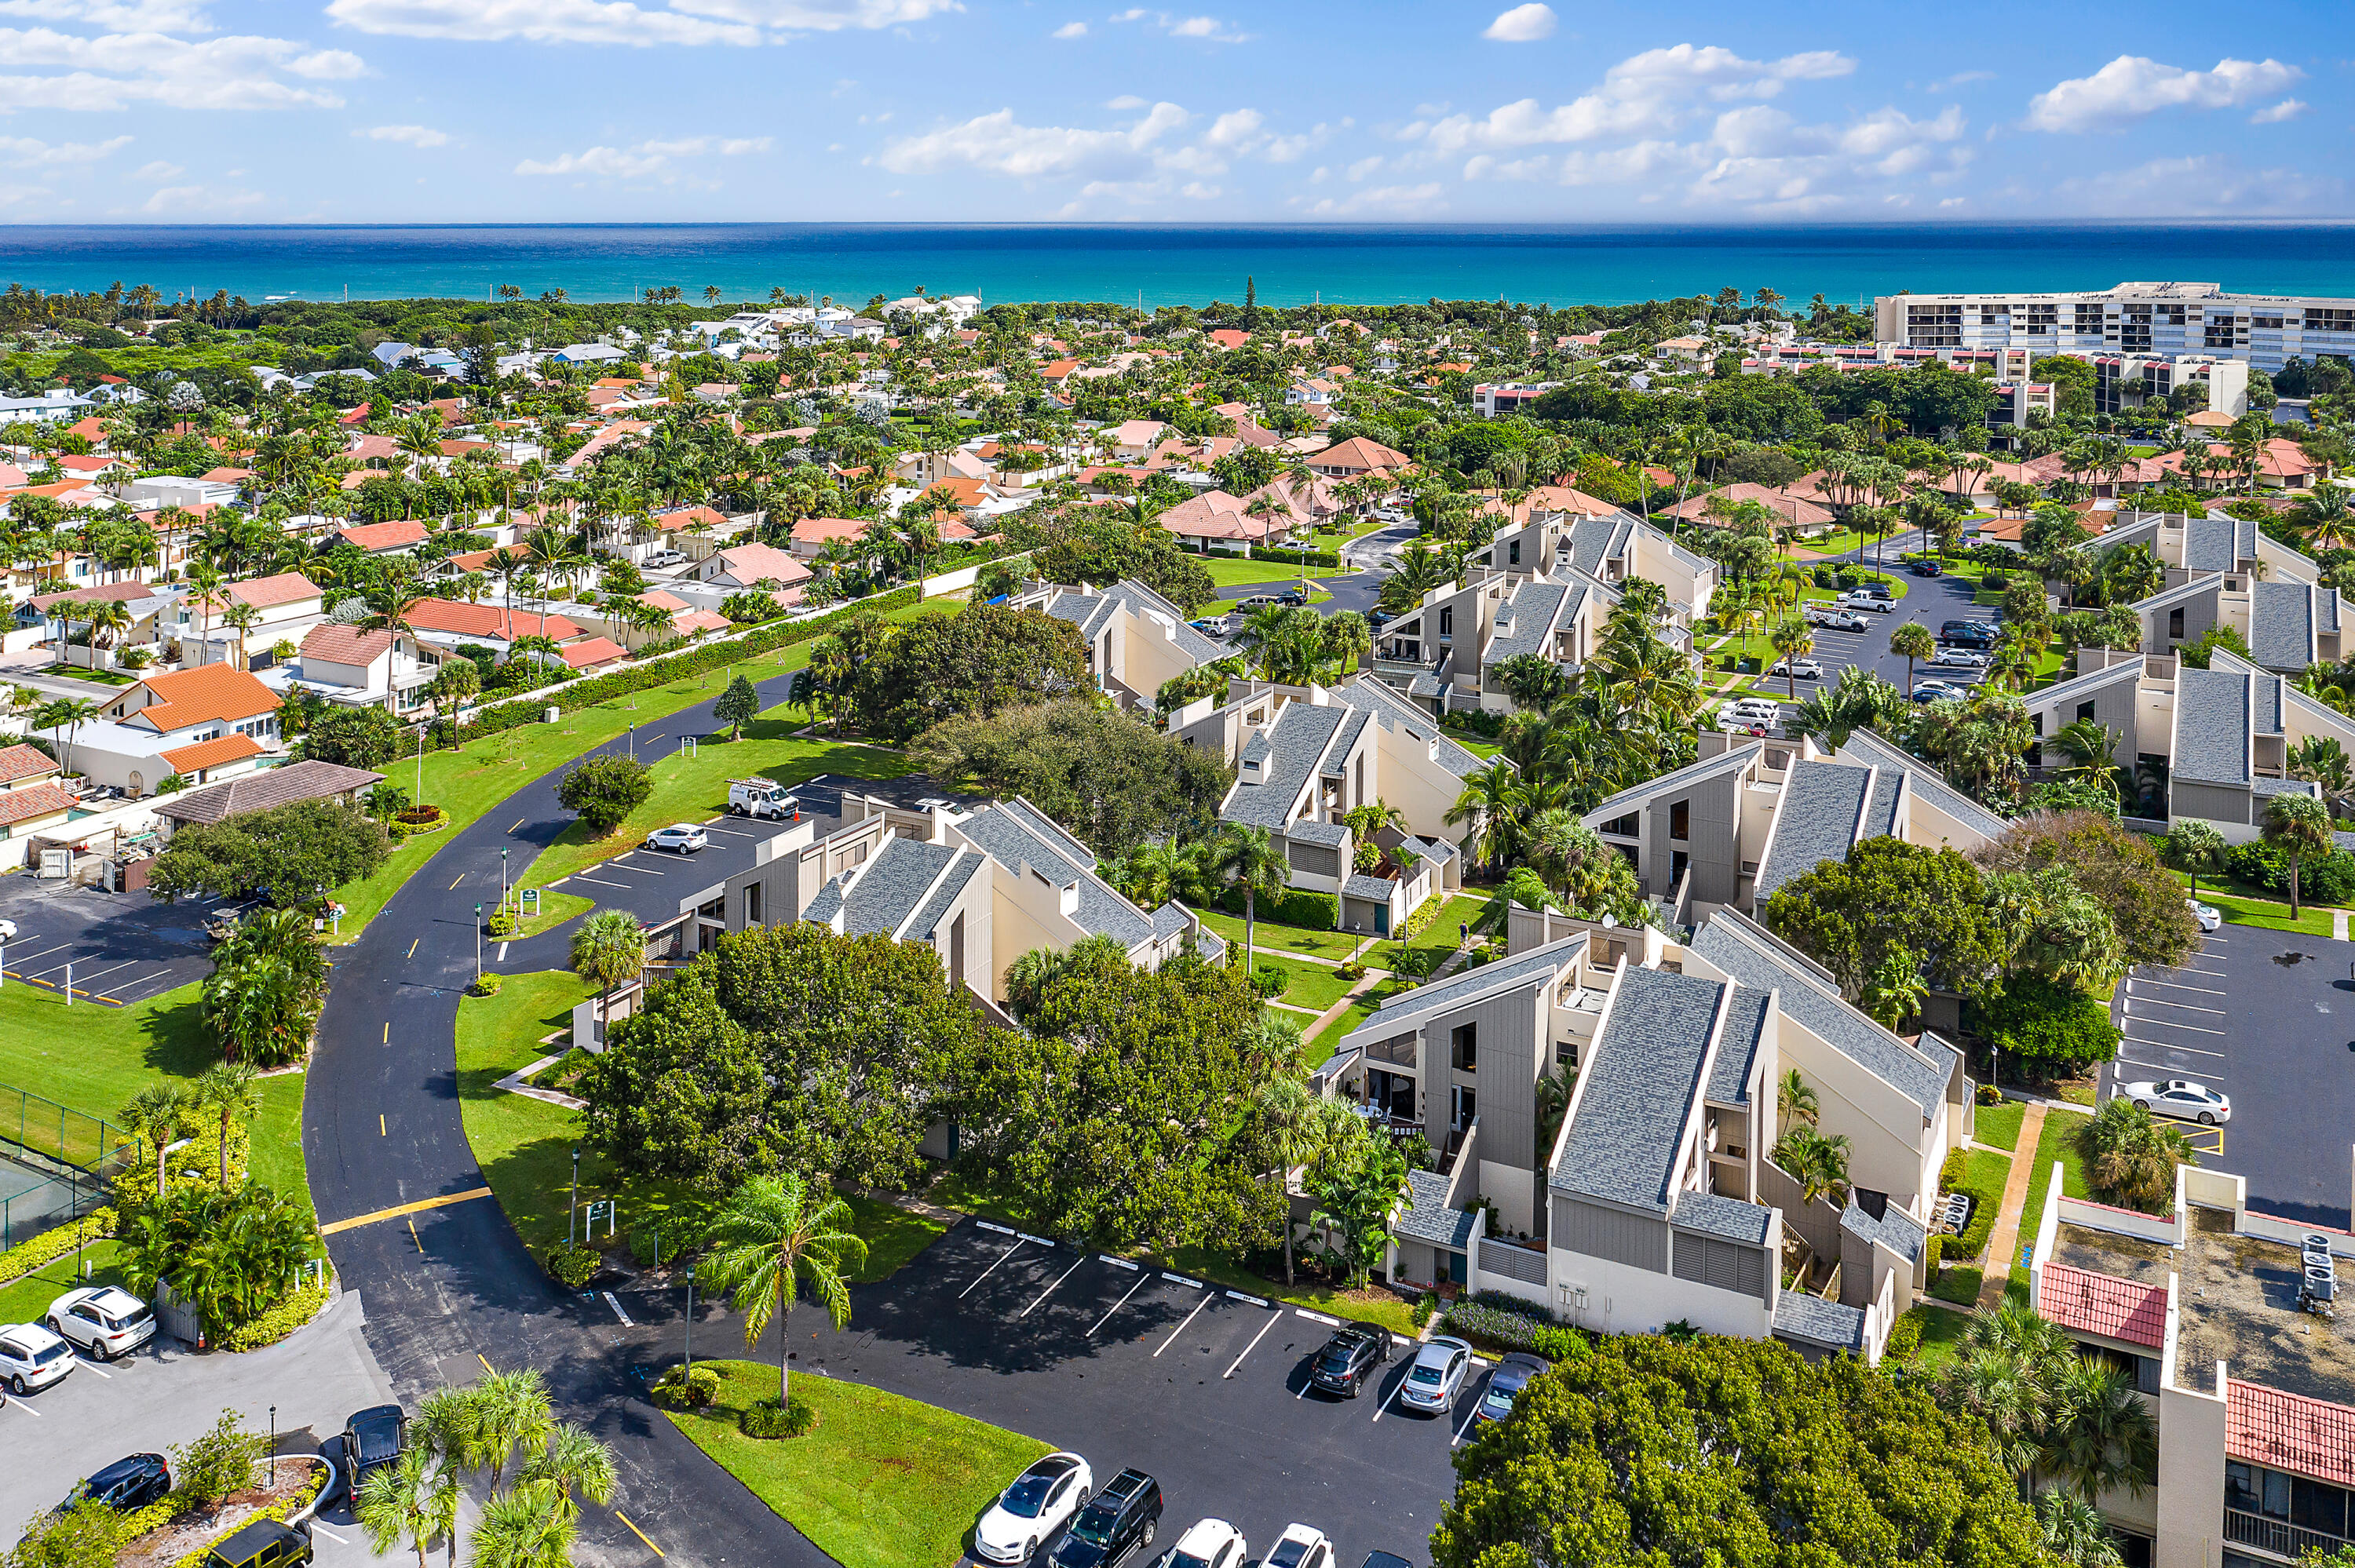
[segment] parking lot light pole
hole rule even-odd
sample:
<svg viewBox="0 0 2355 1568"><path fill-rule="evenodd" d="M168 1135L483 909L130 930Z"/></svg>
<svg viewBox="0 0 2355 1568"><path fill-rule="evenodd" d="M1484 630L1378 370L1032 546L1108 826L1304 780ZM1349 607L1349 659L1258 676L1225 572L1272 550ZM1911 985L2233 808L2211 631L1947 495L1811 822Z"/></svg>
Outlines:
<svg viewBox="0 0 2355 1568"><path fill-rule="evenodd" d="M578 1171L580 1150L576 1143L571 1151L572 1172L571 1181L571 1193L568 1208L568 1245L572 1245L574 1237L574 1222L578 1201Z"/></svg>
<svg viewBox="0 0 2355 1568"><path fill-rule="evenodd" d="M683 1378L692 1372L692 1320L696 1278L691 1269L687 1280L687 1302L685 1324L685 1340Z"/></svg>
<svg viewBox="0 0 2355 1568"><path fill-rule="evenodd" d="M476 984L479 988L483 973L483 941L482 906L477 904L474 908L477 939L477 948Z"/></svg>
<svg viewBox="0 0 2355 1568"><path fill-rule="evenodd" d="M272 1404L269 1408L270 1434L270 1483L274 1489L275 1456L275 1441L274 1427L275 1407Z"/></svg>

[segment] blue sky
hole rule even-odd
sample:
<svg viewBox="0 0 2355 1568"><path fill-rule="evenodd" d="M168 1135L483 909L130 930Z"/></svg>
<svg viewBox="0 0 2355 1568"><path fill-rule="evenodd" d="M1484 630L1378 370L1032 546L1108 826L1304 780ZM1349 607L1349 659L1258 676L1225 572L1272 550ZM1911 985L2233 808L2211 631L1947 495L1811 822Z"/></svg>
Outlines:
<svg viewBox="0 0 2355 1568"><path fill-rule="evenodd" d="M2350 59L2312 49L2344 38L2344 3L1891 7L1885 5L1261 5L1206 11L1010 0L0 0L0 222L685 220L1644 221L2350 215Z"/></svg>

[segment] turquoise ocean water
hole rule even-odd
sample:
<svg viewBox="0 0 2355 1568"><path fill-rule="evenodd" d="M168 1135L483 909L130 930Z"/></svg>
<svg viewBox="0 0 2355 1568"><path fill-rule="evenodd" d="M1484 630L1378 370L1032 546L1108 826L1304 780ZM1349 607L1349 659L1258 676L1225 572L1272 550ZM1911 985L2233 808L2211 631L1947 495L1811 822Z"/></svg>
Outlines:
<svg viewBox="0 0 2355 1568"><path fill-rule="evenodd" d="M1796 227L1304 227L749 225L0 227L0 280L50 291L146 282L165 291L306 298L482 297L495 285L515 284L533 295L561 286L576 300L620 300L651 286L678 286L690 300L715 285L730 300L765 298L775 286L860 304L874 294L979 292L986 300L1120 301L1150 306L1241 299L1247 276L1265 303L1396 303L1432 298L1606 303L1767 286L1798 303L1817 293L1855 305L1894 291L2077 290L2150 278L2214 281L2233 291L2355 296L2355 227L2305 224L1985 224Z"/></svg>

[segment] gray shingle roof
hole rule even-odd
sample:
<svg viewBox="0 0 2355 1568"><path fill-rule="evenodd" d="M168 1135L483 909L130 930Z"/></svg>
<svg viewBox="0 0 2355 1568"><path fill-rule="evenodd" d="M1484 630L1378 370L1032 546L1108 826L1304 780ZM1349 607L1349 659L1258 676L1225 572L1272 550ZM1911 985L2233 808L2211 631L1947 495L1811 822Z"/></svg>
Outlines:
<svg viewBox="0 0 2355 1568"><path fill-rule="evenodd" d="M1785 780L1768 853L1755 880L1755 897L1761 904L1784 884L1809 872L1823 862L1842 860L1857 840L1875 776L1867 768L1825 761L1796 760Z"/></svg>
<svg viewBox="0 0 2355 1568"><path fill-rule="evenodd" d="M1896 769L1880 769L1876 774L1873 793L1865 813L1865 822L1861 836L1867 838L1896 835L1901 824L1902 795L1906 775Z"/></svg>
<svg viewBox="0 0 2355 1568"><path fill-rule="evenodd" d="M2155 610L2188 604L2205 596L2221 592L2222 582L2222 574L2207 573L2194 576L2184 583L2164 589L2130 606L2139 615L2147 615Z"/></svg>
<svg viewBox="0 0 2355 1568"><path fill-rule="evenodd" d="M1045 607L1048 614L1074 622L1091 638L1109 617L1110 607L1116 604L1133 613L1167 621L1171 628L1175 645L1198 664L1207 664L1227 656L1229 650L1191 628L1186 616L1173 604L1138 581L1123 579L1091 595L1069 590L1059 594Z"/></svg>
<svg viewBox="0 0 2355 1568"><path fill-rule="evenodd" d="M1411 1205L1401 1216L1395 1228L1399 1236L1427 1242L1461 1251L1466 1248L1481 1220L1476 1213L1447 1207L1444 1202L1448 1179L1435 1171L1410 1171Z"/></svg>
<svg viewBox="0 0 2355 1568"><path fill-rule="evenodd" d="M1926 1119L1934 1115L1943 1097L1952 1065L1930 1059L1849 1005L1832 984L1785 955L1789 951L1753 923L1732 911L1722 909L1713 914L1691 945L1692 951L1746 986L1776 990L1781 1012L1913 1101Z"/></svg>
<svg viewBox="0 0 2355 1568"><path fill-rule="evenodd" d="M1736 1242L1757 1245L1764 1244L1774 1212L1766 1206L1697 1191L1686 1191L1678 1192L1672 1214L1672 1222L1679 1227Z"/></svg>
<svg viewBox="0 0 2355 1568"><path fill-rule="evenodd" d="M2259 581L2251 583L2251 648L2257 663L2271 671L2302 672L2315 660L2314 590L2303 583Z"/></svg>
<svg viewBox="0 0 2355 1568"><path fill-rule="evenodd" d="M2198 781L2245 784L2251 777L2249 676L2240 673L2184 667L2178 672L2175 708L2175 741L2171 777Z"/></svg>
<svg viewBox="0 0 2355 1568"><path fill-rule="evenodd" d="M802 919L819 924L830 924L836 914L843 907L844 897L837 879L821 885L801 914Z"/></svg>
<svg viewBox="0 0 2355 1568"><path fill-rule="evenodd" d="M1750 1102L1749 1081L1763 1038L1771 994L1745 986L1737 986L1728 1005L1718 1053L1713 1063L1707 1092L1708 1099L1724 1105L1747 1106Z"/></svg>
<svg viewBox="0 0 2355 1568"><path fill-rule="evenodd" d="M1353 707L1347 711L1347 715L1324 750L1319 760L1319 771L1324 778L1346 779L1348 758L1355 751L1363 734L1373 720L1369 713Z"/></svg>
<svg viewBox="0 0 2355 1568"><path fill-rule="evenodd" d="M1281 829L1314 778L1328 744L1353 710L1337 705L1318 705L1296 700L1286 705L1272 725L1258 733L1243 750L1242 758L1261 762L1262 776L1258 782L1246 782L1240 777L1220 810L1222 819L1248 825Z"/></svg>
<svg viewBox="0 0 2355 1568"><path fill-rule="evenodd" d="M1944 814L1991 839L2001 835L2009 827L2007 821L1949 785L1933 767L1894 747L1869 730L1853 731L1847 743L1835 756L1842 761L1903 769L1908 776L1907 793L1935 807Z"/></svg>
<svg viewBox="0 0 2355 1568"><path fill-rule="evenodd" d="M1811 1346L1859 1353L1863 1348L1864 1310L1797 1292L1785 1291L1778 1295L1772 1328L1777 1337L1803 1341Z"/></svg>
<svg viewBox="0 0 2355 1568"><path fill-rule="evenodd" d="M1571 599L1571 591L1566 584L1544 578L1534 578L1517 585L1498 610L1493 634L1481 657L1485 664L1496 664L1522 654L1548 654L1554 630Z"/></svg>
<svg viewBox="0 0 2355 1568"><path fill-rule="evenodd" d="M902 929L902 935L912 940L932 940L943 922L949 918L952 907L988 858L979 851L965 849L957 851L956 857L934 886L932 895Z"/></svg>
<svg viewBox="0 0 2355 1568"><path fill-rule="evenodd" d="M1880 1243L1910 1263L1918 1262L1926 1243L1925 1227L1897 1206L1887 1206L1881 1220L1874 1219L1851 1195L1839 1221L1843 1230L1868 1241Z"/></svg>
<svg viewBox="0 0 2355 1568"><path fill-rule="evenodd" d="M1724 774L1736 772L1752 763L1763 753L1764 742L1753 738L1736 743L1724 754L1691 764L1617 793L1583 815L1582 821L1589 826L1599 826L1678 789Z"/></svg>
<svg viewBox="0 0 2355 1568"><path fill-rule="evenodd" d="M1330 848L1337 848L1348 835L1348 829L1344 824L1323 822L1304 819L1285 825L1284 832L1286 838L1294 842Z"/></svg>
<svg viewBox="0 0 2355 1568"><path fill-rule="evenodd" d="M1060 886L1077 885L1078 896L1073 918L1091 934L1109 936L1130 950L1154 938L1153 919L1095 876L1088 851L1028 803L1018 799L1001 803L955 824L957 831L1012 874L1027 864Z"/></svg>
<svg viewBox="0 0 2355 1568"><path fill-rule="evenodd" d="M1431 715L1409 703L1390 686L1369 674L1361 674L1337 689L1336 694L1351 705L1370 711L1387 729L1403 729L1414 739L1435 741L1437 765L1460 779L1486 767L1484 760L1438 733Z"/></svg>
<svg viewBox="0 0 2355 1568"><path fill-rule="evenodd" d="M1725 987L1705 979L1632 968L1624 973L1611 1008L1582 1067L1576 1108L1549 1181L1557 1189L1667 1213L1673 1171Z"/></svg>
<svg viewBox="0 0 2355 1568"><path fill-rule="evenodd" d="M312 758L251 773L219 784L161 799L153 805L155 814L182 822L211 823L231 816L297 801L320 799L351 790L361 790L383 780L385 775Z"/></svg>
<svg viewBox="0 0 2355 1568"><path fill-rule="evenodd" d="M2320 799L2319 786L2308 781L2255 776L2249 780L2252 794L2260 799L2268 799L2276 795L2303 794L2315 799Z"/></svg>
<svg viewBox="0 0 2355 1568"><path fill-rule="evenodd" d="M1583 955L1589 938L1581 932L1517 956L1417 987L1387 999L1350 1036L1336 1044L1341 1049L1358 1038L1386 1039L1411 1026L1421 1016L1469 1004L1475 1001L1551 977Z"/></svg>
<svg viewBox="0 0 2355 1568"><path fill-rule="evenodd" d="M2204 516L2186 518L2183 567L2192 572L2227 572L2234 570L2242 557L2254 556L2255 526L2227 516Z"/></svg>
<svg viewBox="0 0 2355 1568"><path fill-rule="evenodd" d="M1394 881L1363 874L1352 874L1343 882L1341 891L1345 896L1386 904L1397 891L1398 885Z"/></svg>
<svg viewBox="0 0 2355 1568"><path fill-rule="evenodd" d="M926 897L933 884L958 856L956 848L894 836L857 874L845 874L849 885L842 894L843 934L852 936L873 934L895 936Z"/></svg>

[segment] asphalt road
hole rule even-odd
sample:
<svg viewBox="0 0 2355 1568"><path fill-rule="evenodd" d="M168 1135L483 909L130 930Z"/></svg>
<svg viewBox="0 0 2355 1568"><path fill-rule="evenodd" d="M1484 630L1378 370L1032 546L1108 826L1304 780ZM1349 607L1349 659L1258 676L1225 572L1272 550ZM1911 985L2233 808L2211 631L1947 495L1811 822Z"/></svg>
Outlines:
<svg viewBox="0 0 2355 1568"><path fill-rule="evenodd" d="M625 1327L602 1297L564 1293L527 1253L494 1200L479 1198L383 1219L331 1234L328 1245L343 1282L368 1300L367 1340L403 1403L479 1378L485 1367L541 1369L559 1415L583 1424L613 1446L622 1478L613 1507L585 1510L577 1555L592 1563L654 1563L656 1547L673 1563L825 1564L826 1559L699 1452L638 1394L639 1374L661 1326ZM455 1085L453 1032L459 995L474 972L474 906L496 895L502 847L525 863L570 821L553 797L558 768L531 782L436 852L338 960L307 1086L304 1133L313 1194L322 1220L331 1223L485 1188L463 1128ZM565 934L561 927L511 950L509 971L559 963ZM661 722L671 734L716 728L706 704ZM786 676L762 684L764 704L784 700Z"/></svg>
<svg viewBox="0 0 2355 1568"><path fill-rule="evenodd" d="M63 989L69 962L75 994L124 1003L137 1001L204 978L209 971L210 940L202 929L204 921L238 906L226 904L205 905L192 899L171 905L158 903L144 893L112 894L18 871L0 879L0 917L14 922L17 933L0 952L7 980Z"/></svg>
<svg viewBox="0 0 2355 1568"><path fill-rule="evenodd" d="M2105 1100L2123 1083L2180 1077L2200 1080L2230 1096L2233 1118L2221 1128L2184 1125L2206 1166L2246 1176L2252 1206L2294 1222L2345 1229L2350 1224L2350 1130L2355 1124L2355 943L2230 923L2203 939L2200 949L2181 969L2136 971L2122 986L2114 1016L2126 1034L2117 1060L2102 1076Z"/></svg>

